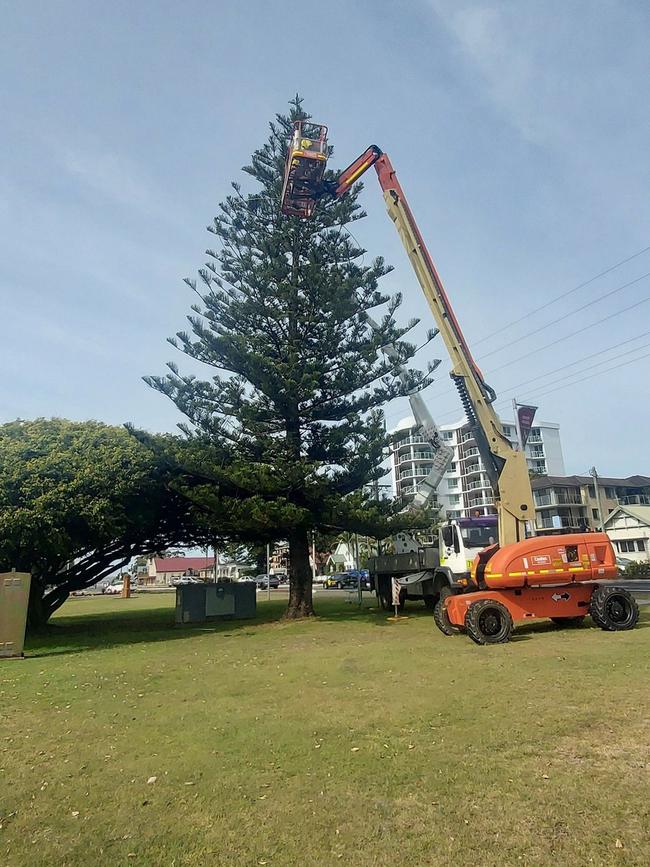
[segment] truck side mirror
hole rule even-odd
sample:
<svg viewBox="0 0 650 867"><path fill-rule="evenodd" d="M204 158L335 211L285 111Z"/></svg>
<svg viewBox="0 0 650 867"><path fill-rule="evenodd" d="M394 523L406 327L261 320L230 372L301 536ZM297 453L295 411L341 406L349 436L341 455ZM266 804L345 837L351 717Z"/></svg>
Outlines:
<svg viewBox="0 0 650 867"><path fill-rule="evenodd" d="M442 538L445 546L450 547L455 546L455 537L453 525L449 524L445 525L441 528Z"/></svg>
<svg viewBox="0 0 650 867"><path fill-rule="evenodd" d="M460 549L460 544L459 535L457 529L456 529L453 535L453 547L456 554L460 553L461 547Z"/></svg>

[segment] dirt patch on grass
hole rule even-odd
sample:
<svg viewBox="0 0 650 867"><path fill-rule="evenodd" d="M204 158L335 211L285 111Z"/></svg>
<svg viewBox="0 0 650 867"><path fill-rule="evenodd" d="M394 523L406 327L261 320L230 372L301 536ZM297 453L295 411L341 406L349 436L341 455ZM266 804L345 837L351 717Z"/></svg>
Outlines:
<svg viewBox="0 0 650 867"><path fill-rule="evenodd" d="M569 764L589 767L593 770L609 773L637 775L639 770L650 772L650 719L644 718L636 721L626 720L609 725L600 725L561 739L553 753L553 763Z"/></svg>

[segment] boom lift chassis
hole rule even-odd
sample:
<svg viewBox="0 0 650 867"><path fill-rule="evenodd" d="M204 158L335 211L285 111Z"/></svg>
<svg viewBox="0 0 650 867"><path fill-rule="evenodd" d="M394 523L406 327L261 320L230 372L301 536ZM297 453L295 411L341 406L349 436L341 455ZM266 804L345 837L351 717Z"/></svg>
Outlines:
<svg viewBox="0 0 650 867"><path fill-rule="evenodd" d="M450 375L456 387L494 492L498 518L499 543L480 552L474 562L469 579L453 593L441 599L434 610L435 623L447 636L463 630L479 645L508 642L515 622L548 617L559 625L572 626L580 624L588 612L596 624L608 632L634 628L638 618L638 605L626 590L596 582L616 578L618 572L612 545L605 533L585 533L530 537L534 530L534 504L524 452L514 449L504 434L493 404L497 395L485 381L466 342L447 295L388 156L373 144L332 182L323 180L325 166L310 183L311 172L302 174L300 186L292 187L291 172L297 169L295 142L300 139L300 159L308 160L318 155L319 169L327 152L325 126L314 144L315 153L310 156L310 141L302 137L297 125L288 153L281 209L287 215L309 218L319 197L342 197L371 166L375 169L389 216L401 239L451 359Z"/></svg>

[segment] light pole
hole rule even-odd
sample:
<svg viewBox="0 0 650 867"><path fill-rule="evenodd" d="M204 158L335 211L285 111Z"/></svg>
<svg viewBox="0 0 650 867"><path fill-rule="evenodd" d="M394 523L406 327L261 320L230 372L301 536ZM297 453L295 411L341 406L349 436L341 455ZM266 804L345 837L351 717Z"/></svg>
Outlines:
<svg viewBox="0 0 650 867"><path fill-rule="evenodd" d="M604 525L602 509L601 504L600 493L598 481L598 474L595 466L590 469L590 475L593 477L594 481L595 496L596 500L600 526L599 529L604 532Z"/></svg>

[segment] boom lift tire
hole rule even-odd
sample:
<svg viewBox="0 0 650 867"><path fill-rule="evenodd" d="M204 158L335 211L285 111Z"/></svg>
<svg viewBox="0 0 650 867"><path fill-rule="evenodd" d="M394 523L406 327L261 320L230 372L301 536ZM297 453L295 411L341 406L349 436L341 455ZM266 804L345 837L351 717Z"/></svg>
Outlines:
<svg viewBox="0 0 650 867"><path fill-rule="evenodd" d="M435 605L433 611L433 616L435 624L440 631L446 636L450 636L458 633L460 631L451 622L448 616L444 603L444 597L441 597Z"/></svg>
<svg viewBox="0 0 650 867"><path fill-rule="evenodd" d="M626 589L608 586L600 586L594 592L591 598L589 612L594 623L605 631L622 631L634 628L639 618L639 608L633 596Z"/></svg>
<svg viewBox="0 0 650 867"><path fill-rule="evenodd" d="M504 643L510 640L513 628L513 619L507 608L501 603L493 599L479 599L470 605L465 616L465 627L470 638L476 643L482 645Z"/></svg>
<svg viewBox="0 0 650 867"><path fill-rule="evenodd" d="M551 621L560 627L565 628L576 628L582 625L586 615L580 615L582 616L568 617L551 617Z"/></svg>

